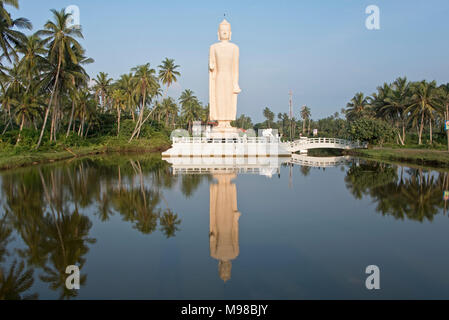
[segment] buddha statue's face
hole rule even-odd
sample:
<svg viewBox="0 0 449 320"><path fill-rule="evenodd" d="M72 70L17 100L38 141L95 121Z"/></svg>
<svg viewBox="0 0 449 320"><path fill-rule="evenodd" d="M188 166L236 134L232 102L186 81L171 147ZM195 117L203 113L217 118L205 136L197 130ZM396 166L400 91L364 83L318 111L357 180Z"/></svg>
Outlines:
<svg viewBox="0 0 449 320"><path fill-rule="evenodd" d="M226 40L230 40L231 38L231 29L230 25L220 25L218 32L218 37L220 41Z"/></svg>

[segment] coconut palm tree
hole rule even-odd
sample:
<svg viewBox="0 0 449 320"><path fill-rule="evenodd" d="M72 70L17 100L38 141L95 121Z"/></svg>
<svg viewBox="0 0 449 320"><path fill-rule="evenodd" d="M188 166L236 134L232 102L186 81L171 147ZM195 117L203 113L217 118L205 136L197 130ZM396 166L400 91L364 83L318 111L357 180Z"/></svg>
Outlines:
<svg viewBox="0 0 449 320"><path fill-rule="evenodd" d="M382 89L378 90L380 99L374 101L372 104L376 107L381 101L382 105L378 109L380 115L384 118L390 118L396 127L401 126L402 130L402 137L398 130L398 138L403 146L405 143L405 138L406 120L407 116L406 111L410 101L410 85L406 77L402 78L399 78L394 81L391 88L385 85L383 91Z"/></svg>
<svg viewBox="0 0 449 320"><path fill-rule="evenodd" d="M151 102L152 98L160 94L160 87L157 79L155 75L156 71L150 67L150 63L146 63L148 64L138 66L132 69L133 72L135 72L134 79L134 94L136 98L140 103L139 116L136 125L132 134L129 140L130 143L134 137L138 138L140 134L140 130L142 126L151 115L152 111L150 111L146 118L143 118L145 109L147 104Z"/></svg>
<svg viewBox="0 0 449 320"><path fill-rule="evenodd" d="M271 128L274 118L274 113L267 107L263 109L263 114L266 119L268 128Z"/></svg>
<svg viewBox="0 0 449 320"><path fill-rule="evenodd" d="M305 133L305 128L306 120L308 120L309 122L309 128L310 128L310 119L311 113L310 108L306 107L308 106L303 106L301 109L300 113L303 120L303 128L302 130L304 135ZM310 131L310 129L308 130Z"/></svg>
<svg viewBox="0 0 449 320"><path fill-rule="evenodd" d="M47 53L44 42L35 34L26 37L25 41L18 44L16 48L17 52L21 54L22 56L21 60L18 63L18 67L19 71L23 74L27 82L27 90L31 86L33 79L39 79L39 71L45 63L45 59L44 57Z"/></svg>
<svg viewBox="0 0 449 320"><path fill-rule="evenodd" d="M133 122L135 121L135 111L134 104L135 106L134 86L133 81L134 83L133 73L128 73L130 74L125 74L121 76L116 85L122 91L126 98L127 106L127 108L131 114Z"/></svg>
<svg viewBox="0 0 449 320"><path fill-rule="evenodd" d="M22 33L16 30L16 28L21 29L26 29L31 30L32 26L31 22L27 19L24 18L12 19L10 14L4 7L5 4L18 8L18 0L2 0L0 3L0 48L4 51L0 53L1 58L5 57L10 63L12 61L11 54L16 60L18 57L15 48L18 45L22 42L25 42L26 36Z"/></svg>
<svg viewBox="0 0 449 320"><path fill-rule="evenodd" d="M58 87L61 68L67 64L70 59L73 64L78 64L78 58L73 49L74 48L81 52L83 51L81 46L75 38L83 38L82 32L79 27L75 28L69 25L70 13L65 13L64 9L58 11L53 9L52 11L54 21L48 21L44 26L45 29L37 32L37 36L44 36L43 42L48 45L48 59L51 64L56 64L56 73L50 98L45 114L40 136L37 144L36 149L40 147L45 129L50 109L52 107L54 96Z"/></svg>
<svg viewBox="0 0 449 320"><path fill-rule="evenodd" d="M16 114L17 122L20 122L19 134L16 143L17 146L21 140L21 134L26 120L31 121L40 114L41 108L45 107L45 99L40 90L40 88L37 84L36 86L30 88L20 96L19 101L15 109Z"/></svg>
<svg viewBox="0 0 449 320"><path fill-rule="evenodd" d="M364 95L363 93L359 92L353 97L349 103L348 102L346 108L345 112L346 118L350 121L352 121L364 116L367 115L370 106L368 102L368 100Z"/></svg>
<svg viewBox="0 0 449 320"><path fill-rule="evenodd" d="M175 69L179 69L179 65L175 65L174 60L175 59L171 59L165 58L161 65L158 66L159 70L159 80L163 83L161 84L166 85L166 90L164 93L164 98L166 95L168 90L172 83L176 82L178 77L180 76L180 72Z"/></svg>
<svg viewBox="0 0 449 320"><path fill-rule="evenodd" d="M429 120L430 128L430 138L432 143L432 126L431 121L433 120L436 109L438 104L437 101L436 81L428 82L424 80L417 83L412 87L413 94L411 98L411 104L406 110L407 113L410 112L412 121L414 126L419 123L418 138L419 139L418 144L422 145L422 134L426 118Z"/></svg>
<svg viewBox="0 0 449 320"><path fill-rule="evenodd" d="M126 109L126 97L125 93L121 90L120 89L116 89L112 92L111 96L113 103L113 104L117 111L117 122L118 120L117 128L117 135L119 135L120 131L120 129L121 111Z"/></svg>
<svg viewBox="0 0 449 320"><path fill-rule="evenodd" d="M96 97L101 97L101 106L103 113L105 110L106 102L109 96L109 94L111 87L113 79L109 77L107 73L101 72L100 72L94 80L95 86L94 84L94 89Z"/></svg>
<svg viewBox="0 0 449 320"><path fill-rule="evenodd" d="M165 123L166 127L168 127L171 117L171 123L174 128L176 117L178 113L178 107L173 98L169 97L170 98L165 98L162 102L162 109L165 116Z"/></svg>
<svg viewBox="0 0 449 320"><path fill-rule="evenodd" d="M438 96L437 101L440 107L440 112L443 116L444 121L449 121L449 83L440 86L438 92ZM449 152L449 130L446 130L447 138L448 150Z"/></svg>
<svg viewBox="0 0 449 320"><path fill-rule="evenodd" d="M181 105L181 109L182 109L181 113L183 117L188 124L188 130L191 134L192 130L193 121L200 119L200 106L197 98L194 94L190 89L185 89L182 93L179 99Z"/></svg>

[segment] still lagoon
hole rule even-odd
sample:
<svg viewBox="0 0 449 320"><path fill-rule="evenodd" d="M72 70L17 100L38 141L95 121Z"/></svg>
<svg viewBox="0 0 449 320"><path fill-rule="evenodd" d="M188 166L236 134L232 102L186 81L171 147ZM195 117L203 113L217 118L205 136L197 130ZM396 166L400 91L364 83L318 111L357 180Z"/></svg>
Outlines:
<svg viewBox="0 0 449 320"><path fill-rule="evenodd" d="M0 299L366 299L449 299L449 201L445 199L445 190L449 189L449 171L406 166L351 158L324 165L305 161L288 161L266 168L232 165L225 168L218 166L184 167L162 160L159 155L113 155L74 160L7 171L0 173ZM66 267L74 264L80 269L80 289L71 291L66 286ZM368 265L377 265L380 271L380 290L368 290L365 285Z"/></svg>

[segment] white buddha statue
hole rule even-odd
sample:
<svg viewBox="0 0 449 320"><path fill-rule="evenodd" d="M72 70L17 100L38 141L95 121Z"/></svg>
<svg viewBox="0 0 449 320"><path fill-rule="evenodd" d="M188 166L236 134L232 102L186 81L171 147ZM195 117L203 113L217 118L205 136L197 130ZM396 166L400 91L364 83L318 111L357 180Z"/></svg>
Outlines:
<svg viewBox="0 0 449 320"><path fill-rule="evenodd" d="M211 45L209 59L209 92L210 114L210 119L214 121L218 121L218 129L224 129L231 128L230 122L236 119L237 96L241 91L238 83L239 77L239 50L238 46L230 42L231 38L231 26L225 19L219 24L218 35L220 42Z"/></svg>

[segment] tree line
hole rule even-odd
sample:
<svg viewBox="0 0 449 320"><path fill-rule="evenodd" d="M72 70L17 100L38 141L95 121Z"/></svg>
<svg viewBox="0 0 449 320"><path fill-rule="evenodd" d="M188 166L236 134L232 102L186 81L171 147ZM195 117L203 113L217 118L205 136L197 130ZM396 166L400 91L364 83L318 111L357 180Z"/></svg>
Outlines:
<svg viewBox="0 0 449 320"><path fill-rule="evenodd" d="M414 82L409 82L406 77L399 77L392 83L385 83L381 86L377 87L377 91L370 96L366 96L360 92L355 95L347 105L345 111L346 119L350 122L356 122L362 119L366 122L378 120L384 121L394 132L396 143L404 146L407 142L407 136L412 132L416 132L418 145L423 144L423 136L424 130L428 130L429 144L433 144L434 140L435 131L442 135L446 134L449 151L449 131L445 130L445 122L449 120L449 83L445 84L437 85L436 81L427 82L426 80Z"/></svg>
<svg viewBox="0 0 449 320"><path fill-rule="evenodd" d="M32 23L26 18L13 19L4 6L8 5L18 8L18 0L0 1L0 45L1 49L0 68L0 102L1 108L0 125L2 136L6 134L14 135L14 145L20 145L24 129L30 130L36 138L33 144L36 149L46 142L51 142L74 135L83 138L93 135L92 128L103 128L114 122L113 134L119 135L123 120L131 120L133 128L127 142L140 137L143 125L151 121L161 123L166 127L184 126L191 130L194 120L208 121L208 106L203 106L191 90L185 89L177 101L167 95L167 89L180 78L179 67L173 59L166 58L156 69L148 63L132 68L129 73L122 75L115 81L102 71L92 80L85 69L86 65L93 63L93 59L86 56L86 49L79 43L83 36L81 26L70 26L70 15L63 10L51 10L52 17L41 29L27 36L21 31L32 30Z"/></svg>

